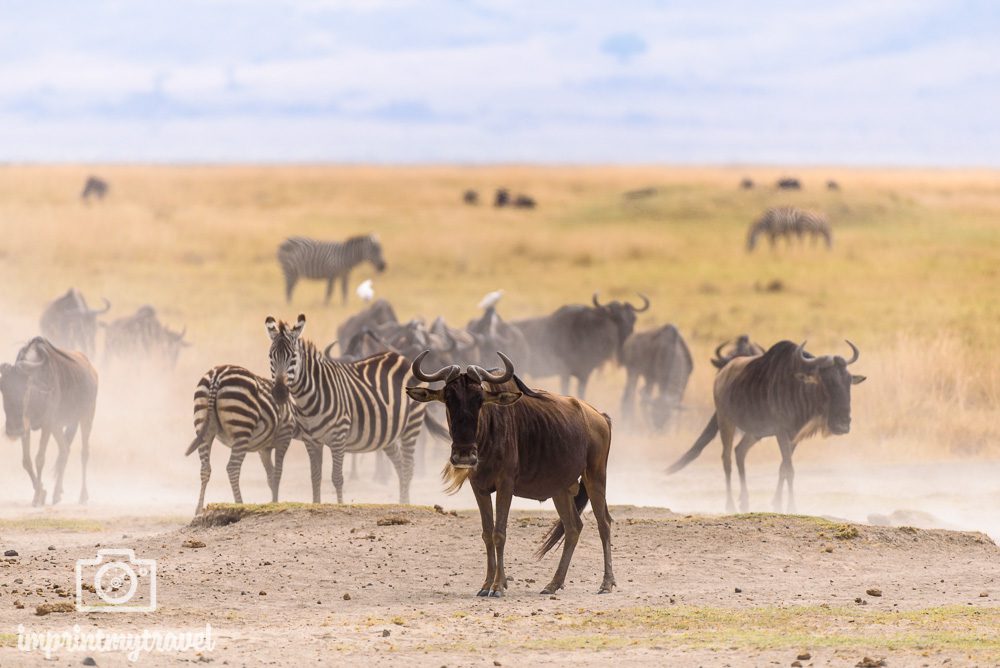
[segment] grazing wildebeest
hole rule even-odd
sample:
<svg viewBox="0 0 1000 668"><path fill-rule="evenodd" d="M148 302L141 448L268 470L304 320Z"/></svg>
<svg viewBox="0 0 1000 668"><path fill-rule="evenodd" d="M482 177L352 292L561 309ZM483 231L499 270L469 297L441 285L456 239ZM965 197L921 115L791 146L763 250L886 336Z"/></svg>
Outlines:
<svg viewBox="0 0 1000 668"><path fill-rule="evenodd" d="M189 455L197 449L201 463L201 488L195 515L201 512L211 472L210 457L212 444L216 438L231 448L227 471L235 502L242 503L239 480L243 459L248 452L258 452L266 472L273 502L277 502L284 458L291 440L297 433L290 402L280 403L273 398L273 382L236 365L221 365L212 368L200 379L194 394L194 426L196 435L184 455ZM310 449L310 456L315 457L319 453L314 449Z"/></svg>
<svg viewBox="0 0 1000 668"><path fill-rule="evenodd" d="M656 195L659 190L655 187L648 187L629 191L623 193L623 198L631 200L642 199Z"/></svg>
<svg viewBox="0 0 1000 668"><path fill-rule="evenodd" d="M640 378L644 381L641 404L654 428L661 429L672 419L679 410L688 381L693 369L693 362L688 346L674 325L670 324L653 330L633 333L623 345L621 361L627 372L626 383L622 398L622 415L624 420L631 420L633 411L637 385Z"/></svg>
<svg viewBox="0 0 1000 668"><path fill-rule="evenodd" d="M91 175L86 179L84 188L81 194L81 199L89 203L91 196L99 200L103 200L109 190L109 186L107 182L95 176Z"/></svg>
<svg viewBox="0 0 1000 668"><path fill-rule="evenodd" d="M81 454L82 476L80 504L88 501L86 478L90 435L94 418L98 385L98 374L82 352L61 350L42 337L35 337L20 350L13 365L5 363L0 366L0 391L3 397L7 436L12 439L20 438L22 445L22 462L31 479L34 489L33 506L44 506L46 494L42 481L46 449L51 434L57 444L56 479L52 503L59 503L62 495L64 473L71 444L78 428L81 432L82 448ZM40 430L38 450L33 468L30 450L30 434L31 430Z"/></svg>
<svg viewBox="0 0 1000 668"><path fill-rule="evenodd" d="M579 398L584 398L589 377L593 371L611 359L620 359L623 344L632 333L636 320L636 314L649 310L649 299L640 294L645 304L640 309L627 302L612 301L605 304L600 303L596 292L592 298L593 306L573 305L564 306L548 316L511 322L524 335L528 349L527 363L519 362L528 374L538 378L555 375L560 377L562 394L568 394L570 377L577 378Z"/></svg>
<svg viewBox="0 0 1000 668"><path fill-rule="evenodd" d="M44 311L40 320L40 330L43 336L59 347L79 350L88 355L94 354L97 325L97 316L106 313L111 307L109 300L104 299L105 308L93 310L89 308L83 294L71 287L66 293L49 304Z"/></svg>
<svg viewBox="0 0 1000 668"><path fill-rule="evenodd" d="M504 188L500 188L496 190L494 204L495 207L503 207L507 206L510 202L510 194L508 190Z"/></svg>
<svg viewBox="0 0 1000 668"><path fill-rule="evenodd" d="M478 194L476 190L468 189L463 194L463 202L468 205L478 205Z"/></svg>
<svg viewBox="0 0 1000 668"><path fill-rule="evenodd" d="M386 323L398 323L396 315L390 303L384 299L378 299L367 308L350 317L341 324L337 331L337 338L343 349L360 333L367 329L374 330Z"/></svg>
<svg viewBox="0 0 1000 668"><path fill-rule="evenodd" d="M190 346L189 342L185 341L186 327L177 333L160 322L153 307L145 304L132 315L117 319L106 326L104 361L120 360L135 361L159 361L171 368L175 367L181 349Z"/></svg>
<svg viewBox="0 0 1000 668"><path fill-rule="evenodd" d="M751 341L749 335L743 334L735 339L733 348L728 352L723 354L723 349L730 341L725 341L716 348L715 355L710 361L717 369L721 369L732 359L737 357L752 356L763 354L764 350L761 346Z"/></svg>
<svg viewBox="0 0 1000 668"><path fill-rule="evenodd" d="M324 303L329 303L336 279L340 279L342 283L342 303L347 303L349 278L351 270L360 263L368 260L380 274L386 267L381 245L376 236L370 234L350 238L343 242L328 242L302 237L291 237L285 240L278 249L277 256L285 278L286 288L286 299L290 304L295 286L300 278L327 280L327 285Z"/></svg>
<svg viewBox="0 0 1000 668"><path fill-rule="evenodd" d="M512 206L516 208L535 208L537 202L531 197L526 195L520 194L512 201Z"/></svg>
<svg viewBox="0 0 1000 668"><path fill-rule="evenodd" d="M839 190L841 188L840 187L837 181L833 180L828 180L827 183L827 189L833 191Z"/></svg>
<svg viewBox="0 0 1000 668"><path fill-rule="evenodd" d="M667 472L674 473L693 461L718 432L723 442L723 460L727 491L727 511L734 512L731 484L733 438L737 429L744 434L735 451L741 487L740 510L748 511L748 494L745 475L745 459L748 451L760 439L771 436L777 437L782 458L777 489L773 501L774 511L781 512L783 484L788 483L788 512L795 512L792 457L797 443L815 434L840 435L849 433L851 420L851 386L863 382L865 377L851 374L846 368L859 358L859 350L849 341L853 354L849 361L839 356L814 357L805 352L805 343L797 346L791 341L781 341L761 355L732 359L717 375L714 386L715 413L695 443Z"/></svg>
<svg viewBox="0 0 1000 668"><path fill-rule="evenodd" d="M420 370L426 351L413 360L412 371L415 378L426 383L445 381L444 388L408 387L407 394L418 402L439 401L445 405L452 444L450 458L443 474L453 493L468 479L479 507L487 556L487 573L478 596L502 596L508 585L503 558L509 509L513 495L542 501L552 497L559 516L536 555L543 556L565 536L562 556L554 577L541 593L550 595L562 588L582 527L581 513L590 499L603 545L604 573L600 593L610 592L616 584L611 565L611 517L605 500L607 465L611 442L611 419L580 400L529 389L515 375L512 361L499 352L505 370L497 374L471 364L463 373L456 364L428 374ZM497 494L495 523L491 498L493 491Z"/></svg>
<svg viewBox="0 0 1000 668"><path fill-rule="evenodd" d="M753 189L755 184L753 180L748 177L744 177L740 182L740 188L746 190Z"/></svg>
<svg viewBox="0 0 1000 668"><path fill-rule="evenodd" d="M779 189L793 190L797 190L801 189L801 182L796 178L789 177L785 177L778 180L777 185Z"/></svg>
<svg viewBox="0 0 1000 668"><path fill-rule="evenodd" d="M770 246L774 248L778 239L784 237L790 244L793 236L801 241L807 233L814 241L818 238L824 238L827 248L832 247L832 235L829 224L823 215L793 207L774 207L766 210L764 214L749 227L747 238L747 251L752 252L756 246L758 237L765 234L770 242Z"/></svg>

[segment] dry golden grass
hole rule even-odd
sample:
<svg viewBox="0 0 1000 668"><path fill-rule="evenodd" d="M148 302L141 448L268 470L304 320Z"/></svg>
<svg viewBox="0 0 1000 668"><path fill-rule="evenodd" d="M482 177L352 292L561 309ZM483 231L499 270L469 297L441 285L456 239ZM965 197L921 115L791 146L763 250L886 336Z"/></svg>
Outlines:
<svg viewBox="0 0 1000 668"><path fill-rule="evenodd" d="M995 172L791 169L805 181L802 193L784 193L767 186L748 192L736 188L742 174L768 184L787 170L753 169L454 167L6 167L0 168L0 279L5 287L4 356L34 332L42 305L73 284L95 302L107 295L117 317L148 301L168 323L185 324L196 346L186 354L177 372L177 387L186 388L212 363L235 362L266 371L265 315L309 315L308 335L321 343L333 339L336 325L361 306L351 290L350 306L322 306L322 284L300 282L293 305L287 307L274 249L292 233L332 239L374 230L382 238L389 269L375 279L376 293L391 300L401 317L444 315L451 323L465 324L485 291L506 289L500 310L508 318L545 313L566 302L586 302L595 289L607 297L626 298L641 290L654 301L639 326L675 322L691 344L697 363L687 399L697 423L707 414L713 371L706 361L717 342L746 331L765 344L783 338L809 340L811 351L845 353L844 337L852 339L863 351L857 370L870 378L855 391L855 433L848 438L867 443L905 443L906 452L973 454L996 449L1000 428L1000 363L992 353L1000 336L1000 182ZM745 228L766 206L792 204L826 211L834 226L835 250L805 247L744 252ZM538 198L535 212L463 206L461 191L475 187L488 199L499 184ZM623 376L610 368L592 383L594 403L615 413ZM106 177L113 186L107 202L84 206L77 197L85 176L92 171ZM659 194L641 201L625 201L622 191L654 185ZM785 285L781 292L762 292L755 287L777 279ZM841 182L841 192L827 192L823 185L829 176ZM352 276L354 285L374 272L367 265Z"/></svg>

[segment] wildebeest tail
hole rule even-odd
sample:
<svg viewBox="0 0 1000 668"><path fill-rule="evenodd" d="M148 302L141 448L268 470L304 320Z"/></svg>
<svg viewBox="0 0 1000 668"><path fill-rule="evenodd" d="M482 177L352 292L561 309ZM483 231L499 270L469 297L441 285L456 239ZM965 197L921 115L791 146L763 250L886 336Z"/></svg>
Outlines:
<svg viewBox="0 0 1000 668"><path fill-rule="evenodd" d="M543 543L534 554L535 558L540 559L549 551L560 543L563 539L565 531L561 520L557 519L552 526L546 535ZM581 515L589 500L588 493L582 479L579 483L579 490L574 499L577 514Z"/></svg>
<svg viewBox="0 0 1000 668"><path fill-rule="evenodd" d="M693 446L678 460L667 469L668 474L675 473L683 468L699 456L702 451L714 438L718 432L718 422L717 415L714 414L706 427Z"/></svg>

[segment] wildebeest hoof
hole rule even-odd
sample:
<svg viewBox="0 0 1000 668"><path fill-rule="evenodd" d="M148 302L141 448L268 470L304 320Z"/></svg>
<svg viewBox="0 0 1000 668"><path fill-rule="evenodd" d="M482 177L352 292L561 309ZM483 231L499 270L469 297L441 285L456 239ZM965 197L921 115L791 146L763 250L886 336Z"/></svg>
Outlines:
<svg viewBox="0 0 1000 668"><path fill-rule="evenodd" d="M502 590L491 590L488 595L490 597L499 598L504 596L504 594Z"/></svg>
<svg viewBox="0 0 1000 668"><path fill-rule="evenodd" d="M484 588L480 590L479 590L477 594L478 597L484 597L489 596L490 592L488 589Z"/></svg>
<svg viewBox="0 0 1000 668"><path fill-rule="evenodd" d="M547 585L544 589L539 593L545 595L550 595L554 594L563 587L552 584Z"/></svg>
<svg viewBox="0 0 1000 668"><path fill-rule="evenodd" d="M613 589L615 585L614 583L610 584L603 584L597 594L605 594L612 593Z"/></svg>

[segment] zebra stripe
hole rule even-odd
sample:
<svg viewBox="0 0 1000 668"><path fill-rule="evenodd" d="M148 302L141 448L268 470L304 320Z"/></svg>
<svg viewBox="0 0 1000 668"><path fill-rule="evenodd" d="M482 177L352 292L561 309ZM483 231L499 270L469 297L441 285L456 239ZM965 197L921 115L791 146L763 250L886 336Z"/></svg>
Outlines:
<svg viewBox="0 0 1000 668"><path fill-rule="evenodd" d="M410 400L405 394L405 388L412 378L407 360L391 350L352 363L329 360L312 342L298 338L306 319L301 315L295 328L268 318L268 330L273 342L269 354L272 374L279 397L285 387L295 405L295 419L307 442L323 444L331 449L334 464L332 478L339 502L343 502L343 454L383 451L393 464L399 478L400 503L409 504L409 487L412 480L415 444L424 419L425 405ZM314 486L318 484L318 474L314 474Z"/></svg>
<svg viewBox="0 0 1000 668"><path fill-rule="evenodd" d="M335 279L342 278L342 300L346 303L350 271L357 265L365 261L371 262L380 273L385 267L380 243L374 235L352 237L343 242L326 242L304 237L289 237L279 247L277 256L285 278L286 290L286 299L290 304L295 286L299 278L327 280L325 303L329 303Z"/></svg>
<svg viewBox="0 0 1000 668"><path fill-rule="evenodd" d="M779 237L784 237L790 241L793 234L800 239L807 233L813 238L822 237L828 248L832 246L832 237L828 221L823 215L793 207L776 207L766 210L762 217L752 224L748 233L747 244L748 251L752 251L756 244L757 237L762 234L768 236L772 248Z"/></svg>
<svg viewBox="0 0 1000 668"><path fill-rule="evenodd" d="M201 487L196 514L202 511L207 484L211 475L210 456L212 444L216 438L232 449L227 470L235 502L242 503L239 480L242 463L246 453L258 452L267 475L273 502L277 502L284 457L290 442L297 430L289 405L276 402L272 395L273 382L236 365L221 365L212 368L201 377L194 394L194 427L197 434L185 454L189 455L197 449L201 463ZM273 464L271 458L272 449L274 453Z"/></svg>

